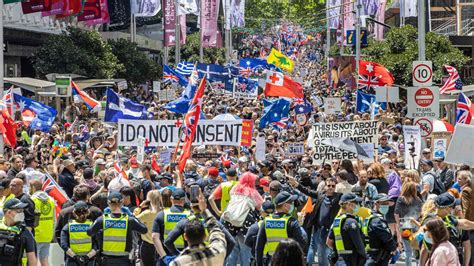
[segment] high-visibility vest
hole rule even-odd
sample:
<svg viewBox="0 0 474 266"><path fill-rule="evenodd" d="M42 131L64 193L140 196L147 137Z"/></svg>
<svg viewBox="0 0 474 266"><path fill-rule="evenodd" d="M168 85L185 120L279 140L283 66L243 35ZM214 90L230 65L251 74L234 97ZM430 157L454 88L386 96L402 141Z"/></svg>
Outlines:
<svg viewBox="0 0 474 266"><path fill-rule="evenodd" d="M102 254L110 256L128 256L130 253L125 251L129 216L123 213L120 218L114 218L108 214L104 214L103 217L103 233Z"/></svg>
<svg viewBox="0 0 474 266"><path fill-rule="evenodd" d="M33 196L32 199L35 204L35 209L37 213L40 213L39 225L35 229L35 234L34 234L36 242L41 243L50 243L53 238L55 218L55 204L54 200L48 197L48 199L44 201L38 198Z"/></svg>
<svg viewBox="0 0 474 266"><path fill-rule="evenodd" d="M230 191L237 182L235 181L228 181L221 184L222 193L221 195L220 210L223 211L225 210L230 200Z"/></svg>
<svg viewBox="0 0 474 266"><path fill-rule="evenodd" d="M277 247L281 240L288 238L287 228L288 222L291 217L290 215L285 215L279 218L277 218L272 215L264 218L264 223L266 235L267 240L264 247L264 255L268 254L273 255Z"/></svg>
<svg viewBox="0 0 474 266"><path fill-rule="evenodd" d="M373 218L383 218L383 216L376 213L372 213L369 217L365 219L363 224L362 231L365 237L365 247L366 251L377 251L380 249L370 247L370 242L368 228Z"/></svg>
<svg viewBox="0 0 474 266"><path fill-rule="evenodd" d="M443 221L449 233L449 240L458 250L463 248L462 247L462 243L461 238L463 232L459 229L453 224L453 219L457 221L458 217L452 215L448 215L443 218Z"/></svg>
<svg viewBox="0 0 474 266"><path fill-rule="evenodd" d="M92 221L88 220L82 223L73 220L68 223L70 248L74 253L81 256L86 255L92 250L92 239L87 233L88 229L92 226Z"/></svg>
<svg viewBox="0 0 474 266"><path fill-rule="evenodd" d="M4 203L10 199L16 198L15 197L15 195L13 194L9 194L8 196L4 196L0 198L0 210L3 210Z"/></svg>
<svg viewBox="0 0 474 266"><path fill-rule="evenodd" d="M185 210L182 212L171 212L170 208L166 208L163 210L164 214L164 234L163 236L165 240L170 232L174 229L178 222L189 217L190 216L190 212L189 210ZM174 244L176 248L184 248L184 243L185 245L184 238L181 236L175 240Z"/></svg>
<svg viewBox="0 0 474 266"><path fill-rule="evenodd" d="M351 250L347 250L345 249L341 233L342 231L342 226L347 218L350 217L346 214L342 214L342 215L336 217L331 227L331 229L333 232L335 239L335 244L338 255L348 254L352 254L354 252ZM350 216L353 218L357 220L358 222L359 228L361 227L360 222L358 218L354 216Z"/></svg>

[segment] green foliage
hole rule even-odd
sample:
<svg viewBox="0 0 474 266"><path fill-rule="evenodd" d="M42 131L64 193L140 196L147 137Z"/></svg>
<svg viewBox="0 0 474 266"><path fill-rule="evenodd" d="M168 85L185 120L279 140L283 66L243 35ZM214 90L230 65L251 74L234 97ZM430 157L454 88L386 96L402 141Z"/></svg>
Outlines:
<svg viewBox="0 0 474 266"><path fill-rule="evenodd" d="M399 28L392 28L387 34L385 40L381 41L370 39L368 47L362 50L362 54L367 55L366 60L373 61L382 64L389 69L395 78L395 83L401 85L410 86L412 83L412 62L418 60L418 38L417 29L410 25ZM440 35L431 32L426 34L425 42L426 50L426 60L433 61L433 79L435 83L441 83L441 79L443 75L443 66L447 64L459 69L469 61L468 57L464 56L460 50L454 47L446 36Z"/></svg>
<svg viewBox="0 0 474 266"><path fill-rule="evenodd" d="M109 40L108 43L111 47L112 51L124 67L124 68L118 70L115 77L119 78L123 78L133 85L142 84L149 80L154 80L158 79L159 75L162 71L161 67L147 56L144 52L138 50L137 44L125 39L121 39L117 40Z"/></svg>
<svg viewBox="0 0 474 266"><path fill-rule="evenodd" d="M69 27L66 31L59 35L51 35L45 43L40 48L37 53L33 56L34 68L38 77L43 78L49 73L72 73L94 78L113 78L117 72L123 71L124 67L113 53L111 47L105 42L101 38L98 32Z"/></svg>
<svg viewBox="0 0 474 266"><path fill-rule="evenodd" d="M187 36L185 45L181 46L181 60L191 62L199 62L200 37L199 31L191 34ZM225 48L204 48L203 50L204 54L203 59L203 63L213 64L217 62L223 65L226 61L225 52ZM174 62L175 48L171 47L169 54L170 58L170 63Z"/></svg>

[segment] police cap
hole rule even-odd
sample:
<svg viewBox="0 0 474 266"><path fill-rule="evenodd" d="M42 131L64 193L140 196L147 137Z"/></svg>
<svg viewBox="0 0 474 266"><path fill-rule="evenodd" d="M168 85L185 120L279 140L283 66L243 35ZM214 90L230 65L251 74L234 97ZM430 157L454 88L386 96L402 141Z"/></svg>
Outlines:
<svg viewBox="0 0 474 266"><path fill-rule="evenodd" d="M443 208L452 207L460 204L460 200L455 198L453 195L448 192L446 192L444 193L439 195L435 198L434 203L437 208Z"/></svg>
<svg viewBox="0 0 474 266"><path fill-rule="evenodd" d="M352 193L344 193L341 197L340 201L338 202L341 204L352 202L362 202L363 200L362 198L357 196L356 194Z"/></svg>

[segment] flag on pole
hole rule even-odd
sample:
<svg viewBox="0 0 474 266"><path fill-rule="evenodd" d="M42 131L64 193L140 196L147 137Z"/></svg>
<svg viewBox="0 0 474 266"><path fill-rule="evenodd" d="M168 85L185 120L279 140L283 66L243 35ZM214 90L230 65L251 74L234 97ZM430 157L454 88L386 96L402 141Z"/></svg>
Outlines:
<svg viewBox="0 0 474 266"><path fill-rule="evenodd" d="M299 83L294 81L290 78L282 73L277 72L273 71L267 71L267 77L264 92L265 96L269 96L295 98L303 98L304 96L302 85Z"/></svg>
<svg viewBox="0 0 474 266"><path fill-rule="evenodd" d="M180 172L183 172L186 162L191 155L191 148L196 130L199 121L203 99L206 83L206 77L203 77L199 86L190 105L189 109L184 119L184 130L185 138L184 143L183 150L178 162L178 168Z"/></svg>
<svg viewBox="0 0 474 266"><path fill-rule="evenodd" d="M359 89L363 89L365 91L369 91L374 90L375 92L375 87L378 86L392 85L394 83L394 79L392 75L383 65L373 62L361 60L359 64L359 83L358 85Z"/></svg>
<svg viewBox="0 0 474 266"><path fill-rule="evenodd" d="M137 17L152 17L156 15L161 9L161 1L159 0L132 0L131 3L131 13L135 15Z"/></svg>
<svg viewBox="0 0 474 266"><path fill-rule="evenodd" d="M267 59L267 63L275 65L275 66L280 68L285 71L292 72L294 67L294 61L289 58L279 51L275 50L273 47Z"/></svg>
<svg viewBox="0 0 474 266"><path fill-rule="evenodd" d="M43 182L42 191L46 192L49 196L55 200L56 204L56 216L58 216L61 210L61 206L67 201L70 199L67 195L54 179L46 172L45 171L45 176Z"/></svg>
<svg viewBox="0 0 474 266"><path fill-rule="evenodd" d="M471 102L470 100L464 93L460 93L459 97L458 98L456 116L456 123L469 124L474 124L474 120L471 119L474 115L474 106Z"/></svg>
<svg viewBox="0 0 474 266"><path fill-rule="evenodd" d="M11 146L9 147L15 148L17 142L16 137L16 133L17 125L10 115L7 107L4 101L0 101L1 114L0 119L0 131L3 137L4 142L5 144Z"/></svg>
<svg viewBox="0 0 474 266"><path fill-rule="evenodd" d="M458 90L461 91L463 85L458 73L458 71L453 67L448 65L444 65L449 75L448 79L444 85L439 89L439 93L442 94L447 92L454 91Z"/></svg>
<svg viewBox="0 0 474 266"><path fill-rule="evenodd" d="M91 113L96 113L100 112L101 108L101 106L100 102L94 99L85 92L81 90L79 86L73 81L71 82L72 88L72 93L75 104L76 103L84 102L88 109Z"/></svg>

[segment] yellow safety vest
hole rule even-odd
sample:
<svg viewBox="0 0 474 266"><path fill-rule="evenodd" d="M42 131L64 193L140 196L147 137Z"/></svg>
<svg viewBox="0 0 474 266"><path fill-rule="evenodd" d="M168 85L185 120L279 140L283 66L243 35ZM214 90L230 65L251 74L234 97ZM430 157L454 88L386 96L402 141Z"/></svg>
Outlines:
<svg viewBox="0 0 474 266"><path fill-rule="evenodd" d="M3 210L4 203L10 199L11 199L15 198L14 194L9 194L8 196L4 196L0 198L0 209Z"/></svg>
<svg viewBox="0 0 474 266"><path fill-rule="evenodd" d="M35 204L35 209L37 213L40 213L39 225L35 229L35 234L34 234L36 242L41 243L50 243L53 238L55 218L55 202L50 197L45 201L43 201L37 197L32 197L32 199Z"/></svg>
<svg viewBox="0 0 474 266"><path fill-rule="evenodd" d="M68 224L69 234L69 240L70 244L69 246L74 253L81 256L86 255L92 250L92 239L87 233L88 229L92 226L92 221L88 220L82 223L73 220Z"/></svg>
<svg viewBox="0 0 474 266"><path fill-rule="evenodd" d="M174 229L178 222L189 217L191 213L190 212L189 210L185 210L182 212L171 212L170 208L166 208L163 210L164 214L164 233L163 237L166 241L167 235ZM176 239L174 243L176 248L184 248L184 243L185 245L184 238L181 236Z"/></svg>
<svg viewBox="0 0 474 266"><path fill-rule="evenodd" d="M264 255L268 254L273 255L275 251L281 240L288 238L287 228L288 222L291 217L290 215L285 215L281 218L277 218L272 215L265 218L264 221L265 231L267 240L264 247Z"/></svg>
<svg viewBox="0 0 474 266"><path fill-rule="evenodd" d="M342 231L342 226L344 222L348 217L345 213L341 215L336 217L331 227L331 229L333 232L335 239L335 244L337 252L340 255L347 254L351 254L354 252L351 250L347 250L345 249L341 233ZM358 218L354 217L358 222L360 228L360 222Z"/></svg>
<svg viewBox="0 0 474 266"><path fill-rule="evenodd" d="M103 237L102 254L110 256L128 256L130 253L125 251L126 245L126 241L129 216L123 213L120 218L114 218L108 214L104 214L103 217Z"/></svg>
<svg viewBox="0 0 474 266"><path fill-rule="evenodd" d="M221 184L222 193L221 195L220 210L223 211L225 210L230 200L230 191L232 188L237 182L235 181L228 181Z"/></svg>
<svg viewBox="0 0 474 266"><path fill-rule="evenodd" d="M381 215L374 213L369 216L369 217L365 219L363 224L362 231L365 237L365 247L366 251L377 251L380 249L372 248L370 246L370 245L368 229L370 223L373 218L383 218Z"/></svg>

